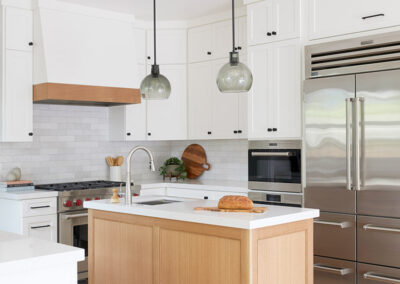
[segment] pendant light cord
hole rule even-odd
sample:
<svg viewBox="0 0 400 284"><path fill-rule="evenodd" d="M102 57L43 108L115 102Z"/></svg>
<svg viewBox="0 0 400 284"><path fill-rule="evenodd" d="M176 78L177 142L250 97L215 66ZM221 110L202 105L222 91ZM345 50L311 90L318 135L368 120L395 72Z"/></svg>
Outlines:
<svg viewBox="0 0 400 284"><path fill-rule="evenodd" d="M235 11L234 0L232 0L232 31L233 35L232 33L233 47L233 52L235 52Z"/></svg>
<svg viewBox="0 0 400 284"><path fill-rule="evenodd" d="M154 20L153 24L154 32L153 31L154 37L154 65L156 65L156 0L153 0L153 22Z"/></svg>

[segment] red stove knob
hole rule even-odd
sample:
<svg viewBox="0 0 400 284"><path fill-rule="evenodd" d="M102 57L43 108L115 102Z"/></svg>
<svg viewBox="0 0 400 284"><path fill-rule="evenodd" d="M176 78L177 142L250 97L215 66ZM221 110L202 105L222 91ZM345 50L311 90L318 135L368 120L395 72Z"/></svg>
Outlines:
<svg viewBox="0 0 400 284"><path fill-rule="evenodd" d="M64 207L72 207L73 204L71 200L68 200L64 202Z"/></svg>
<svg viewBox="0 0 400 284"><path fill-rule="evenodd" d="M95 197L95 200L100 200L100 197Z"/></svg>
<svg viewBox="0 0 400 284"><path fill-rule="evenodd" d="M81 199L77 199L75 202L75 206L82 206L83 203Z"/></svg>
<svg viewBox="0 0 400 284"><path fill-rule="evenodd" d="M138 193L134 193L133 196L135 197L140 195Z"/></svg>
<svg viewBox="0 0 400 284"><path fill-rule="evenodd" d="M91 198L86 198L85 201L91 201L93 199Z"/></svg>

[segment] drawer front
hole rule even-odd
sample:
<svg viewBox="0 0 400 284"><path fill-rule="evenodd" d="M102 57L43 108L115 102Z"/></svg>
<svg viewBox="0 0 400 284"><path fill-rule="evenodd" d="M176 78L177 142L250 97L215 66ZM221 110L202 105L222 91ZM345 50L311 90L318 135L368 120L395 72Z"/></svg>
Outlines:
<svg viewBox="0 0 400 284"><path fill-rule="evenodd" d="M248 194L247 193L231 192L223 192L215 191L210 194L210 199L214 200L218 200L223 197L229 195L246 196L247 198Z"/></svg>
<svg viewBox="0 0 400 284"><path fill-rule="evenodd" d="M195 190L175 188L167 188L167 196L172 196L186 198L205 199L209 199L210 192L208 191Z"/></svg>
<svg viewBox="0 0 400 284"><path fill-rule="evenodd" d="M157 195L159 195L164 196L165 194L165 188L153 188L151 189L141 189L140 192L140 196Z"/></svg>
<svg viewBox="0 0 400 284"><path fill-rule="evenodd" d="M355 262L340 260L333 259L321 257L314 257L314 284L356 284L356 264Z"/></svg>
<svg viewBox="0 0 400 284"><path fill-rule="evenodd" d="M383 218L362 216L357 216L357 236L358 240L357 247L358 261L374 264L397 267L400 267L400 219Z"/></svg>
<svg viewBox="0 0 400 284"><path fill-rule="evenodd" d="M57 214L50 215L40 216L28 217L23 219L23 234L28 237L31 237L50 241L57 242Z"/></svg>
<svg viewBox="0 0 400 284"><path fill-rule="evenodd" d="M324 256L350 260L356 260L356 216L351 215L328 213L321 213L319 218L314 220L314 254L320 256Z"/></svg>
<svg viewBox="0 0 400 284"><path fill-rule="evenodd" d="M23 203L23 217L38 216L44 215L55 214L57 213L57 199L58 198L54 197L52 198L34 199L28 200L24 200Z"/></svg>
<svg viewBox="0 0 400 284"><path fill-rule="evenodd" d="M385 284L383 283L390 284L396 284L400 283L400 269L384 267L380 266L358 263L358 273L357 277L358 281L357 284Z"/></svg>

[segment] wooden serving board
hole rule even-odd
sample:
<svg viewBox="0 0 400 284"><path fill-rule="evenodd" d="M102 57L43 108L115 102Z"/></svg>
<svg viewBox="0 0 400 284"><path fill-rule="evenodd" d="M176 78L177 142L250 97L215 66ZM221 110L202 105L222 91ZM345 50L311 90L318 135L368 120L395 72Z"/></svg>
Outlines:
<svg viewBox="0 0 400 284"><path fill-rule="evenodd" d="M204 171L208 171L211 167L209 163L207 163L207 160L206 153L203 147L197 144L190 144L185 150L182 155L182 160L185 165L187 173L187 178L192 179L198 178Z"/></svg>
<svg viewBox="0 0 400 284"><path fill-rule="evenodd" d="M221 209L217 207L195 207L194 210L201 211L201 210L205 211L222 212L234 212L253 213L264 213L266 210L267 212L267 207L254 207L251 209Z"/></svg>

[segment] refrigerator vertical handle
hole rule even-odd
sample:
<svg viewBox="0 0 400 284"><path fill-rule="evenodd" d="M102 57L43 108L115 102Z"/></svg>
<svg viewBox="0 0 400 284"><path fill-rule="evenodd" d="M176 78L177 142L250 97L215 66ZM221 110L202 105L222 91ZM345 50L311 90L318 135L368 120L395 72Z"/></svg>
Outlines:
<svg viewBox="0 0 400 284"><path fill-rule="evenodd" d="M359 190L361 189L360 182L361 184L360 167L361 152L360 145L360 104L363 100L363 98L358 97L355 100L354 115L355 119L354 128L355 137L354 135L355 144L354 162L355 164L354 190Z"/></svg>
<svg viewBox="0 0 400 284"><path fill-rule="evenodd" d="M346 102L346 189L348 190L352 190L351 169L351 139L352 135L351 128L351 111L352 99L347 97Z"/></svg>

